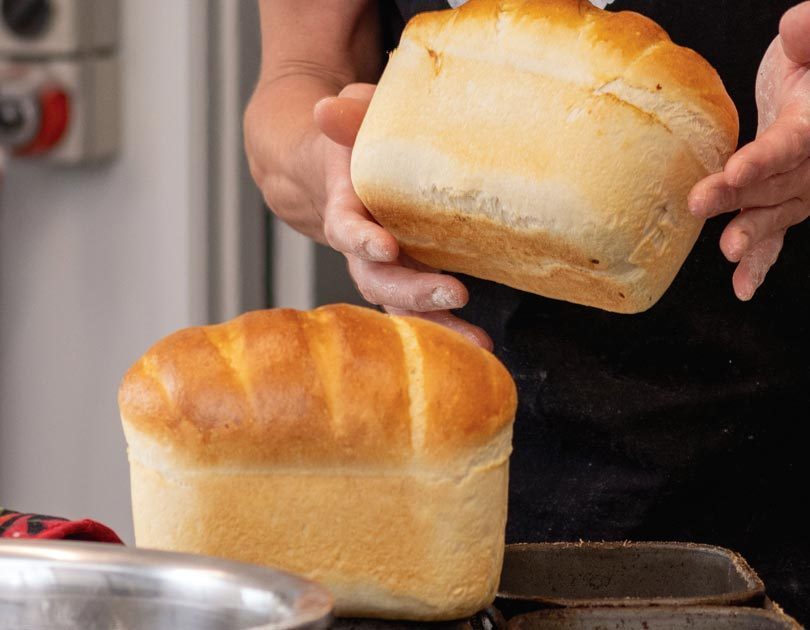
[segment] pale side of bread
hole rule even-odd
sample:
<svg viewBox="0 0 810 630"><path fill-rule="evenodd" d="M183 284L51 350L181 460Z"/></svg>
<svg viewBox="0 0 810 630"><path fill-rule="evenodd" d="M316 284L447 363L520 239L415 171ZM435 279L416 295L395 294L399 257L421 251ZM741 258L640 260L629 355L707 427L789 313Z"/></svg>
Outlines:
<svg viewBox="0 0 810 630"><path fill-rule="evenodd" d="M707 174L718 171L737 144L738 114L715 70L694 51L675 45L658 25L638 13L600 11L585 0L472 0L458 9L417 15L408 25L380 81L354 147L351 170L355 190L376 219L397 237L405 252L428 265L489 279L537 294L622 313L640 312L654 305L670 285L697 239L703 223L689 214L685 201L692 186Z"/></svg>
<svg viewBox="0 0 810 630"><path fill-rule="evenodd" d="M224 324L183 330L154 345L126 374L118 397L129 453L136 542L138 546L219 556L282 568L318 580L333 590L339 615L428 620L459 618L473 613L493 600L502 563L512 425L516 404L515 385L505 368L490 354L441 326L415 319L390 317L369 309L340 305L303 312L281 309L247 314Z"/></svg>

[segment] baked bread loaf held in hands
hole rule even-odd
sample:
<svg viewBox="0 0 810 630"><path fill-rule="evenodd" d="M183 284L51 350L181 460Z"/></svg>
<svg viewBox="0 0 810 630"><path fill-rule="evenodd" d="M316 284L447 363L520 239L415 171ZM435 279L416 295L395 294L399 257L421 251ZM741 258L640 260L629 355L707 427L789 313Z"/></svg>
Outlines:
<svg viewBox="0 0 810 630"><path fill-rule="evenodd" d="M136 542L137 546L218 556L281 568L320 581L334 593L339 615L432 620L458 618L473 614L494 600L502 562L507 501L508 462L516 403L515 383L496 358L452 331L423 320L388 316L370 309L339 305L303 312L283 309L253 312L223 324L182 330L155 344L127 373L119 390L119 405L128 445Z"/></svg>
<svg viewBox="0 0 810 630"><path fill-rule="evenodd" d="M585 0L472 0L458 9L421 14L410 21L383 74L357 138L352 160L352 180L359 196L375 218L397 238L408 255L433 267L474 275L549 297L623 313L641 312L654 305L670 285L698 237L703 223L687 212L687 193L698 180L721 169L737 145L738 114L715 70L694 51L675 45L657 24L636 13L602 11Z"/></svg>

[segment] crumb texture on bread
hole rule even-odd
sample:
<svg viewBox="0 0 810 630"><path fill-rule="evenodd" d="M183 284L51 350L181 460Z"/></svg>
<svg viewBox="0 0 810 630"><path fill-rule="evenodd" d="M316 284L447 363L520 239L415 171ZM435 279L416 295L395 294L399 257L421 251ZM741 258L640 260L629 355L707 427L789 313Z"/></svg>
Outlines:
<svg viewBox="0 0 810 630"><path fill-rule="evenodd" d="M715 70L695 52L674 44L658 25L637 13L602 11L585 0L472 0L458 9L417 15L408 25L380 81L354 147L351 176L358 194L375 218L396 236L408 254L429 265L486 278L539 294L619 312L640 312L655 303L668 288L695 242L703 223L687 213L686 197L693 184L720 168L737 144L737 112Z"/></svg>

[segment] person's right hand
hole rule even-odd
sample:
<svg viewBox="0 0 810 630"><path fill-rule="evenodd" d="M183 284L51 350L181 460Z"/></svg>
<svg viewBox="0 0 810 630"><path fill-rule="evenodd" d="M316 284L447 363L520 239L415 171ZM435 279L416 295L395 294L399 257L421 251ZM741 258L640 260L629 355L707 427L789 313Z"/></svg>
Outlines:
<svg viewBox="0 0 810 630"><path fill-rule="evenodd" d="M449 310L464 306L468 300L468 291L458 279L440 273L410 258L400 250L396 239L374 220L354 191L350 176L351 151L375 88L372 84L355 83L345 87L337 97L324 98L316 104L314 114L316 123L327 139L324 150L327 201L322 215L324 236L331 247L346 255L350 274L360 294L370 303L383 306L390 314L417 316L442 324L461 333L480 346L492 350L492 341L483 330L456 317Z"/></svg>

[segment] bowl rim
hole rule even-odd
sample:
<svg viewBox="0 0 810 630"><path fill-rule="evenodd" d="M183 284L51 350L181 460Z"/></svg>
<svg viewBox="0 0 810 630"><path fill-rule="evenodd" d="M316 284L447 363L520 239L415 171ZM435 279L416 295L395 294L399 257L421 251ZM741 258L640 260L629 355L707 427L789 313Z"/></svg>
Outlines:
<svg viewBox="0 0 810 630"><path fill-rule="evenodd" d="M157 581L161 581L160 572L168 569L205 572L225 586L255 589L280 596L291 604L292 612L290 618L258 626L282 630L293 628L327 627L332 618L334 603L333 595L323 586L309 579L279 569L195 554L133 547L123 545L90 541L31 539L0 539L0 571L4 564L25 564L68 567L81 570L153 577ZM14 591L6 592L0 588L0 602L12 600Z"/></svg>

